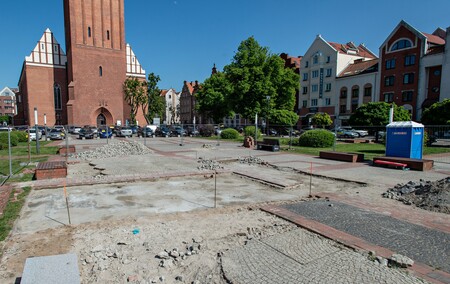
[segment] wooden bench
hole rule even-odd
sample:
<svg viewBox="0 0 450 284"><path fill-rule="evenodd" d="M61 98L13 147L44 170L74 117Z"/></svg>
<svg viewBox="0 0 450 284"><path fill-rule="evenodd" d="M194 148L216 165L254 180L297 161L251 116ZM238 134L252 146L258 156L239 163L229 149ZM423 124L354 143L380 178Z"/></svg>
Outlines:
<svg viewBox="0 0 450 284"><path fill-rule="evenodd" d="M332 151L320 151L319 153L319 157L325 159L335 160L355 163L356 162L363 162L364 160L364 154L358 153L335 152Z"/></svg>
<svg viewBox="0 0 450 284"><path fill-rule="evenodd" d="M67 166L65 162L63 161L54 161L52 162L39 162L36 169L35 174L36 181L37 180L48 179L59 178L63 178L67 176Z"/></svg>
<svg viewBox="0 0 450 284"><path fill-rule="evenodd" d="M407 164L403 163L394 162L390 161L378 160L374 160L374 162L372 162L376 165L385 166L391 166L396 168L398 167L402 167L400 168L405 169L407 166Z"/></svg>
<svg viewBox="0 0 450 284"><path fill-rule="evenodd" d="M260 150L280 151L280 144L279 139L276 139L264 138L262 142L258 141L257 144L257 149Z"/></svg>
<svg viewBox="0 0 450 284"><path fill-rule="evenodd" d="M399 157L389 157L385 156L383 157L376 157L373 159L373 163L376 164L381 165L381 163L375 161L385 161L403 164L406 164L406 168L407 167L412 170L425 171L430 170L433 168L434 162L433 160L420 159L416 159Z"/></svg>

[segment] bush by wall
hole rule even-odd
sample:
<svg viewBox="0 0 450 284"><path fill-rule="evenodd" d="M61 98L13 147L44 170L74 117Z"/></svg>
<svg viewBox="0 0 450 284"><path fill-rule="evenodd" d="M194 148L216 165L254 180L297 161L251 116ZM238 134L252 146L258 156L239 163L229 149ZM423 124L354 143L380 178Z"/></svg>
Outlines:
<svg viewBox="0 0 450 284"><path fill-rule="evenodd" d="M232 128L228 128L223 130L222 130L220 135L222 139L237 139L239 136L239 132L236 130Z"/></svg>
<svg viewBox="0 0 450 284"><path fill-rule="evenodd" d="M255 136L255 126L247 126L246 128L245 126L244 132L245 136L250 136L254 138ZM258 130L257 139L261 138L261 131L259 127Z"/></svg>
<svg viewBox="0 0 450 284"><path fill-rule="evenodd" d="M27 135L27 133L23 131L14 131L10 133L12 134L10 135L14 135L17 136L18 140L18 142L28 142Z"/></svg>
<svg viewBox="0 0 450 284"><path fill-rule="evenodd" d="M7 132L3 132L1 133L0 134L0 144L5 144L7 149L8 147L8 134ZM19 141L18 137L17 136L12 134L12 131L10 137L11 142L11 146L17 146Z"/></svg>
<svg viewBox="0 0 450 284"><path fill-rule="evenodd" d="M333 146L334 142L334 136L332 132L326 130L320 129L316 130L311 130L306 132L299 137L299 145L302 146L309 147L322 148L329 147Z"/></svg>

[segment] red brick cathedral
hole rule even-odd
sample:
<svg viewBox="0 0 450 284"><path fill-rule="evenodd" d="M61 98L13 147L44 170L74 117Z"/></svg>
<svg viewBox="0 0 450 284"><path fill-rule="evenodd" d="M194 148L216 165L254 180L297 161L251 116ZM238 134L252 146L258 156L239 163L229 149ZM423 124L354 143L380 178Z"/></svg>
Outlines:
<svg viewBox="0 0 450 284"><path fill-rule="evenodd" d="M139 63L131 48L125 41L124 8L124 0L64 0L65 35L67 54L63 51L51 31L47 29L30 55L25 58L19 82L19 92L17 97L18 113L14 119L15 125L35 125L34 111L37 107L38 119L38 124L44 125L44 113L47 125L102 125L125 124L130 117L130 109L124 98L122 86L127 77L135 77L145 81L145 71ZM142 124L146 123L142 113L138 113L137 120Z"/></svg>

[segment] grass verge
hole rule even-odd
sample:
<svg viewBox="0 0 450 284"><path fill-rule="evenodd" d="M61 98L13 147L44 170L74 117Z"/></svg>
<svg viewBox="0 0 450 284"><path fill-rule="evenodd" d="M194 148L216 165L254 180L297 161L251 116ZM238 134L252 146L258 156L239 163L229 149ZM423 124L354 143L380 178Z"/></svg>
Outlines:
<svg viewBox="0 0 450 284"><path fill-rule="evenodd" d="M3 215L0 219L0 241L4 241L7 237L12 229L15 221L19 216L22 208L25 202L26 198L31 190L31 186L23 188L23 192L18 195L16 200L14 200L14 190L11 192L8 203L3 212Z"/></svg>

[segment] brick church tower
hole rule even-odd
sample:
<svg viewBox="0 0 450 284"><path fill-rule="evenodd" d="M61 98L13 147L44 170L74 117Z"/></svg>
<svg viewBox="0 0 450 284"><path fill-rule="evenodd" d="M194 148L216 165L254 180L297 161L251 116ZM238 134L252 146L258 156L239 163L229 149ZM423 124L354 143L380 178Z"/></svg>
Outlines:
<svg viewBox="0 0 450 284"><path fill-rule="evenodd" d="M64 0L65 32L66 39L68 86L69 99L67 104L68 124L92 124L97 121L97 125L104 124L109 125L125 119L125 103L123 97L122 85L126 78L126 51L124 21L124 0Z"/></svg>
<svg viewBox="0 0 450 284"><path fill-rule="evenodd" d="M73 125L91 125L98 126L103 125L124 124L130 120L130 106L124 101L123 82L130 77L146 80L146 75L129 44L125 44L124 10L124 0L64 0L64 10L66 53L61 49L52 32L48 28L30 55L26 57L19 82L18 105L18 114L15 118L16 123L31 125L35 123L32 117L34 108L38 109L39 121L42 125L44 114L47 114L47 125L52 126L56 124ZM145 123L145 118L140 110L135 117L141 124Z"/></svg>

